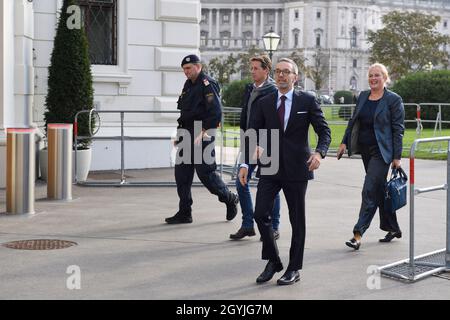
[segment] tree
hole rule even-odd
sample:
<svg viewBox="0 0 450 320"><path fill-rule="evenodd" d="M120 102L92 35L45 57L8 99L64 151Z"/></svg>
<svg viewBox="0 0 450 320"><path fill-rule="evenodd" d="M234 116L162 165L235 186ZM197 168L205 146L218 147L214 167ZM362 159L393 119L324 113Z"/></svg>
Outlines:
<svg viewBox="0 0 450 320"><path fill-rule="evenodd" d="M385 64L390 69L393 79L397 79L412 71L422 71L429 62L435 65L442 64L446 69L449 63L449 54L441 48L446 44L450 42L450 37L439 33L435 29L436 24L440 21L440 17L436 16L423 14L416 12L402 12L394 11L383 16L382 21L385 27L375 32L370 30L368 32L368 42L372 44L370 61L371 63L378 62Z"/></svg>
<svg viewBox="0 0 450 320"><path fill-rule="evenodd" d="M321 51L319 47L313 55L314 61L314 65L305 67L306 69L306 76L313 81L315 86L315 90L320 90L322 87L329 73L327 64L323 62L326 57Z"/></svg>
<svg viewBox="0 0 450 320"><path fill-rule="evenodd" d="M48 86L48 91L45 102L46 110L44 114L45 124L52 123L73 123L77 112L81 110L89 110L93 108L93 93L91 66L89 58L88 43L84 28L70 27L69 22L71 17L68 13L68 7L76 4L75 0L64 0L54 42L54 47L51 56L51 62L49 67ZM78 134L84 136L90 136L88 115L80 117L78 124ZM91 140L84 140L79 143L79 148L87 148L90 144ZM94 119L90 125L94 127Z"/></svg>
<svg viewBox="0 0 450 320"><path fill-rule="evenodd" d="M227 56L219 56L214 58L210 60L207 67L209 72L218 82L221 87L228 83L231 75L237 72L236 62L238 62L238 58L231 54Z"/></svg>
<svg viewBox="0 0 450 320"><path fill-rule="evenodd" d="M251 46L249 50L245 53L242 53L238 54L238 63L237 61L238 67L238 72L240 69L241 73L241 79L245 79L250 77L249 66L249 61L251 57L263 55L266 53L262 50L255 46Z"/></svg>

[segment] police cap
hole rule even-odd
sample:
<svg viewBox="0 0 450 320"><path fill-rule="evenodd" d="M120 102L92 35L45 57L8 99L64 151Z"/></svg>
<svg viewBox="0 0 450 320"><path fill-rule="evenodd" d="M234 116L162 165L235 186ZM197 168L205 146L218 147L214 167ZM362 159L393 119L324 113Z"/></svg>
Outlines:
<svg viewBox="0 0 450 320"><path fill-rule="evenodd" d="M184 57L181 63L181 66L184 66L185 64L192 63L200 63L200 58L196 55L189 55L185 57Z"/></svg>

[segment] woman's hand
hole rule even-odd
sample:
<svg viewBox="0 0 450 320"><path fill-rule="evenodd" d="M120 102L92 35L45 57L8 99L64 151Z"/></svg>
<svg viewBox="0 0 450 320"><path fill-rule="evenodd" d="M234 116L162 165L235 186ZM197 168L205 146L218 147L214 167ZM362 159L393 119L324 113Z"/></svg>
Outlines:
<svg viewBox="0 0 450 320"><path fill-rule="evenodd" d="M401 167L401 160L399 159L394 159L392 162L391 167L393 168L397 168L397 169Z"/></svg>
<svg viewBox="0 0 450 320"><path fill-rule="evenodd" d="M347 148L346 145L347 144L343 144L344 143L340 144L340 145L337 152L337 159L339 160L345 152Z"/></svg>

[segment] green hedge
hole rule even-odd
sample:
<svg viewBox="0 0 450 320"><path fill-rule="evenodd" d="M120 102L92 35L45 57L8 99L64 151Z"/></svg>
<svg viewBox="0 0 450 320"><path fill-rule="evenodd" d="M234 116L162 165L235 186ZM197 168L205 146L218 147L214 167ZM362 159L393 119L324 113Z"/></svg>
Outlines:
<svg viewBox="0 0 450 320"><path fill-rule="evenodd" d="M344 104L352 104L354 103L353 98L353 93L350 91L340 90L342 91L337 91L334 95L334 103L336 104L340 104L340 98L343 97L344 99ZM347 121L351 118L351 107L340 107L338 113L340 118L341 118Z"/></svg>
<svg viewBox="0 0 450 320"><path fill-rule="evenodd" d="M225 107L240 107L240 104L245 90L245 86L250 83L252 83L252 80L248 79L243 79L245 80L236 80L231 82L227 85L224 88L222 94L222 102Z"/></svg>
<svg viewBox="0 0 450 320"><path fill-rule="evenodd" d="M392 90L401 96L404 103L450 103L450 70L438 70L430 72L418 72L409 74L396 82L392 88ZM425 120L436 120L438 110L438 106L424 106L421 111L421 118ZM416 118L416 108L407 107L405 110L405 118L411 120ZM450 121L450 106L442 107L442 120ZM423 123L424 127L434 127L434 123ZM407 127L416 127L415 123L407 123ZM449 125L443 124L443 127L450 127Z"/></svg>

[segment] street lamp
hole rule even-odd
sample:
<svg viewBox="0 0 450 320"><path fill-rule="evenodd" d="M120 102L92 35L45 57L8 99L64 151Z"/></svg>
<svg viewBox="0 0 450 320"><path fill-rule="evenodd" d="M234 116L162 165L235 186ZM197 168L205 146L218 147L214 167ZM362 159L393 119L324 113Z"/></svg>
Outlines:
<svg viewBox="0 0 450 320"><path fill-rule="evenodd" d="M433 69L433 65L431 61L429 61L426 65L425 67L428 72L431 72Z"/></svg>
<svg viewBox="0 0 450 320"><path fill-rule="evenodd" d="M272 60L272 56L274 51L276 51L280 41L280 36L274 32L273 31L272 27L271 27L270 31L262 37L264 45L266 51L268 51L270 59Z"/></svg>

